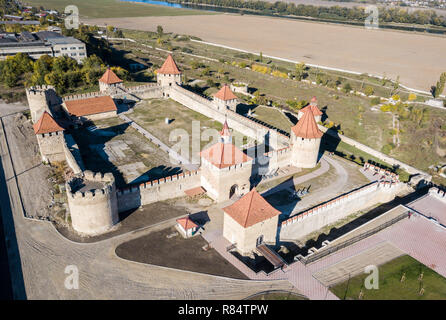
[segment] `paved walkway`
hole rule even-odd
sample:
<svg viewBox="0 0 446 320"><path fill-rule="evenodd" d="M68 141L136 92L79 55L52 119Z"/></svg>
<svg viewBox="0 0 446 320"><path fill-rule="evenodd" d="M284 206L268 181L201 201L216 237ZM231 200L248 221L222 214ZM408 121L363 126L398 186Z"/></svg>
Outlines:
<svg viewBox="0 0 446 320"><path fill-rule="evenodd" d="M169 154L172 159L177 161L185 167L188 171L194 171L198 169L198 165L193 164L187 159L183 157L160 140L148 131L139 125L127 116L123 114L117 115L124 121L129 124L145 137L155 144L159 146L159 148Z"/></svg>
<svg viewBox="0 0 446 320"><path fill-rule="evenodd" d="M312 275L310 271L300 262L296 262L290 265L283 272L281 269L277 269L268 275L263 272L256 273L244 264L225 249L232 244L222 236L221 231L214 231L203 234L203 236L219 254L223 256L228 261L252 280L287 280L302 294L310 299L319 300L337 300L338 298L316 279Z"/></svg>

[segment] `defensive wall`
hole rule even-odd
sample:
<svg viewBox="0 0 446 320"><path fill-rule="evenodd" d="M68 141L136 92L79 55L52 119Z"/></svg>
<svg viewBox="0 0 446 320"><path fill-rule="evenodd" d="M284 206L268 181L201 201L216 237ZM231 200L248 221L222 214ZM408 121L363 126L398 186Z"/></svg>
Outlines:
<svg viewBox="0 0 446 320"><path fill-rule="evenodd" d="M85 169L79 148L72 136L69 134L65 134L65 140L63 146L64 151L65 159L68 165L72 170L74 174L78 174L82 173Z"/></svg>
<svg viewBox="0 0 446 320"><path fill-rule="evenodd" d="M446 192L443 191L435 187L433 187L429 189L429 195L431 195L435 197L435 198L440 200L446 203Z"/></svg>
<svg viewBox="0 0 446 320"><path fill-rule="evenodd" d="M296 215L282 222L279 226L280 240L295 240L300 239L311 233L361 210L366 209L378 203L384 203L393 200L395 196L400 189L402 183L393 183L389 181L376 181L372 183L326 202Z"/></svg>
<svg viewBox="0 0 446 320"><path fill-rule="evenodd" d="M223 112L219 112L213 102L190 91L178 85L174 85L165 89L165 97L170 98L183 105L193 110L217 121L223 124L227 120L229 127L251 138L261 142L265 142L275 148L289 146L288 137L280 134L276 131L268 128L230 110L226 110ZM277 143L276 143L274 135L277 135Z"/></svg>
<svg viewBox="0 0 446 320"><path fill-rule="evenodd" d="M196 171L186 172L159 179L128 187L117 191L118 207L119 212L123 212L129 210L137 208L140 206L156 202L184 196L186 195L184 191L201 186L200 177L201 175L199 170Z"/></svg>
<svg viewBox="0 0 446 320"><path fill-rule="evenodd" d="M103 174L99 173L94 173L90 171L84 171L83 175L75 177L66 183L67 196L71 219L74 230L83 235L95 235L103 233L107 231L115 225L119 221L117 200L115 182L114 176L110 173Z"/></svg>

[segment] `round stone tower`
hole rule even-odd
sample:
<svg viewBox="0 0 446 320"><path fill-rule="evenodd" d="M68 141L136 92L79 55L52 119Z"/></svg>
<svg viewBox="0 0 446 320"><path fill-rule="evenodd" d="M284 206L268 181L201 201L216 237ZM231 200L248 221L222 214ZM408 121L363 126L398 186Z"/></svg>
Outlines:
<svg viewBox="0 0 446 320"><path fill-rule="evenodd" d="M38 121L45 111L49 111L47 91L55 89L51 86L43 86L38 86L26 88L26 94L30 110L32 121L34 124Z"/></svg>
<svg viewBox="0 0 446 320"><path fill-rule="evenodd" d="M83 177L76 177L66 183L66 187L69 207L73 229L82 235L87 236L99 235L108 231L119 221L117 199L115 183L115 179L111 173L102 174L89 171L85 171Z"/></svg>
<svg viewBox="0 0 446 320"><path fill-rule="evenodd" d="M312 113L310 109L309 111L305 112L297 124L291 128L291 146L292 150L291 159L291 165L302 168L312 168L316 166L318 161L321 138L323 134L319 129Z"/></svg>

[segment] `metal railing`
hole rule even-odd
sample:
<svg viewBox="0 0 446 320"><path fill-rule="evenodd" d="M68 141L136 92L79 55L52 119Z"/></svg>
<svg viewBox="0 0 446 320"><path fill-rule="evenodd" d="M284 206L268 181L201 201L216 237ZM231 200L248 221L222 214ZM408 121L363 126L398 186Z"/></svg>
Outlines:
<svg viewBox="0 0 446 320"><path fill-rule="evenodd" d="M407 211L392 219L374 228L356 236L332 247L325 249L320 250L322 251L317 252L306 257L299 258L298 260L302 262L305 265L309 264L339 250L349 246L379 232L380 231L408 217L409 209Z"/></svg>

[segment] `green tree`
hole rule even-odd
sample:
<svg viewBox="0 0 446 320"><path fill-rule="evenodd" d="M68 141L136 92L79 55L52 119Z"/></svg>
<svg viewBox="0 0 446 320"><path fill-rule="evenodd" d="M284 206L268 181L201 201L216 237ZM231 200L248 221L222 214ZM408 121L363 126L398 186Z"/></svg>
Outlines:
<svg viewBox="0 0 446 320"><path fill-rule="evenodd" d="M305 78L306 78L307 74L306 72L307 68L305 64L303 63L297 63L295 67L295 75L297 80L300 81Z"/></svg>

